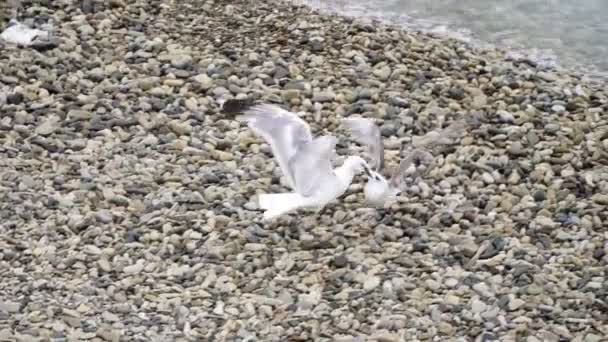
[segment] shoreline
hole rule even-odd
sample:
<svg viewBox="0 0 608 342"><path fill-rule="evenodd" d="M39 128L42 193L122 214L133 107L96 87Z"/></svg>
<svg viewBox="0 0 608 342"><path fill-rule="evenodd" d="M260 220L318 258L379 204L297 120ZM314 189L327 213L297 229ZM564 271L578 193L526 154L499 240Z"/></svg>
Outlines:
<svg viewBox="0 0 608 342"><path fill-rule="evenodd" d="M28 15L54 18L59 46L45 51L14 47L0 50L0 299L0 339L56 339L104 341L198 340L205 341L428 341L433 340L572 341L599 342L606 334L608 245L605 240L608 176L608 92L601 84L585 83L576 73L543 71L527 63L506 61L500 49L480 50L454 39L436 38L394 26L324 14L280 1L182 1L176 6L156 0L134 1L112 0L83 12L72 5L32 6ZM399 201L379 210L364 207L362 189L366 179L357 177L345 195L317 216L304 210L265 225L254 199L258 193L287 192L267 146L248 129L219 113L222 102L232 97L279 103L302 114L315 134L335 134L340 140L336 154L360 153L339 125L339 118L354 115L375 118L381 127L389 167L398 164L400 146L460 119L467 121L466 135L457 143L433 151L438 164L424 176L406 178L407 188Z"/></svg>
<svg viewBox="0 0 608 342"><path fill-rule="evenodd" d="M559 72L573 72L581 75L593 82L602 83L608 83L608 70L603 70L592 63L580 63L571 61L563 64L563 58L559 57L553 49L539 49L533 46L529 47L516 47L508 44L497 42L490 42L481 38L470 30L460 27L441 25L439 22L420 18L414 18L404 14L397 16L383 16L377 13L371 14L361 14L345 8L346 4L334 6L324 3L320 5L307 0L282 0L288 4L297 3L297 5L305 6L322 14L343 16L351 18L367 18L383 24L399 27L409 32L429 35L442 39L455 39L470 44L471 48L484 49L498 49L511 59L526 61L530 61L546 70L555 70Z"/></svg>
<svg viewBox="0 0 608 342"><path fill-rule="evenodd" d="M587 84L602 88L608 85L608 70L599 70L597 66L584 64L570 65L562 65L558 56L551 56L549 64L541 62L539 58L546 59L545 53L540 56L534 56L536 48L516 48L503 44L488 42L480 39L473 32L461 33L459 29L440 32L419 27L415 24L403 22L398 23L393 20L369 16L361 16L354 14L348 14L343 8L339 9L329 6L311 6L300 1L306 2L306 0L275 0L288 5L293 5L305 8L318 15L342 18L348 18L348 20L369 22L375 25L380 25L394 29L403 30L409 34L426 36L432 39L454 41L459 42L478 55L494 54L494 59L500 62L511 62L528 64L534 69L551 73L558 76L562 75L583 80ZM412 19L416 21L422 19Z"/></svg>

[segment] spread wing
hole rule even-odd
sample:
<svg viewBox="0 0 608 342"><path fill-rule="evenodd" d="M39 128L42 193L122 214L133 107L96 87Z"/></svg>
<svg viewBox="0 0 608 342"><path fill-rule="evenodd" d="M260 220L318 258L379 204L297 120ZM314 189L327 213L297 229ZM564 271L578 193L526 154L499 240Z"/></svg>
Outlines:
<svg viewBox="0 0 608 342"><path fill-rule="evenodd" d="M451 124L447 127L443 129L438 130L434 130L420 137L412 137L412 145L417 148L428 147L432 147L440 145L447 145L455 143L457 139L461 138L465 134L467 125L465 121L461 120L462 121L457 121Z"/></svg>
<svg viewBox="0 0 608 342"><path fill-rule="evenodd" d="M227 116L240 114L248 108L252 107L254 104L254 100L250 98L243 99L229 99L224 102L221 106L221 112Z"/></svg>
<svg viewBox="0 0 608 342"><path fill-rule="evenodd" d="M405 173L409 167L415 164L423 164L428 165L434 162L434 158L432 154L426 150L422 149L415 149L404 159L400 162L399 166L393 173L389 183L392 187L396 188L400 188Z"/></svg>
<svg viewBox="0 0 608 342"><path fill-rule="evenodd" d="M337 139L332 136L321 136L301 146L298 151L289 162L289 167L294 177L297 192L304 196L309 196L316 192L321 184L326 183L323 181L333 176L333 167L331 160L334 154Z"/></svg>
<svg viewBox="0 0 608 342"><path fill-rule="evenodd" d="M373 161L374 170L379 171L384 168L384 146L383 144L380 130L373 120L359 117L355 118L348 118L342 119L343 124L348 128L356 141L361 144L367 147L368 151Z"/></svg>
<svg viewBox="0 0 608 342"><path fill-rule="evenodd" d="M243 114L236 117L237 120L247 122L248 126L257 134L261 136L270 146L275 159L287 179L290 186L296 191L300 192L296 176L293 169L290 165L292 160L299 154L301 149L305 152L310 149L309 144L313 142L310 128L307 123L300 118L295 114L275 105L267 104L260 104L243 111Z"/></svg>

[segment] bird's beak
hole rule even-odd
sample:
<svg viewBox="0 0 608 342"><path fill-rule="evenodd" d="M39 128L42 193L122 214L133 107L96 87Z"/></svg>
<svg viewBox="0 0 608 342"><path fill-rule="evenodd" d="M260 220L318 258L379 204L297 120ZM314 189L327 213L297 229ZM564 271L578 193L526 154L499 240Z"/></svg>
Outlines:
<svg viewBox="0 0 608 342"><path fill-rule="evenodd" d="M364 165L363 169L364 167L364 170L369 178L372 178L371 170L369 168L367 164L362 164Z"/></svg>

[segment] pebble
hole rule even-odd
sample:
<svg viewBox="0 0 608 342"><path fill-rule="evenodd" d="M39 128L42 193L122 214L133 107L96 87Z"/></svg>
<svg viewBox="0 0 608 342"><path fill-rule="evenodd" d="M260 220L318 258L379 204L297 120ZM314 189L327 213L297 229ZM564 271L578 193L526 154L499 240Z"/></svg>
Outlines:
<svg viewBox="0 0 608 342"><path fill-rule="evenodd" d="M0 302L0 312L13 313L15 313L19 311L21 305L19 303L13 302L8 302L4 301L6 302Z"/></svg>
<svg viewBox="0 0 608 342"><path fill-rule="evenodd" d="M488 184L492 184L494 183L494 179L491 174L487 173L483 173L481 176L484 182Z"/></svg>
<svg viewBox="0 0 608 342"><path fill-rule="evenodd" d="M365 291L369 291L373 290L379 286L381 281L380 282L380 278L375 276L372 276L365 280L363 287L363 288Z"/></svg>
<svg viewBox="0 0 608 342"><path fill-rule="evenodd" d="M87 120L92 118L92 113L88 111L84 110L79 110L73 109L75 110L70 110L67 114L67 118L75 120Z"/></svg>
<svg viewBox="0 0 608 342"><path fill-rule="evenodd" d="M510 311L514 311L517 310L525 305L527 303L523 300L518 298L514 298L510 300L508 304L508 308Z"/></svg>
<svg viewBox="0 0 608 342"><path fill-rule="evenodd" d="M556 113L562 113L566 111L566 108L564 106L560 105L555 105L551 107L551 110Z"/></svg>
<svg viewBox="0 0 608 342"><path fill-rule="evenodd" d="M482 108L487 105L487 96L482 94L480 95L476 95L473 99L472 107L476 109L478 109Z"/></svg>
<svg viewBox="0 0 608 342"><path fill-rule="evenodd" d="M602 205L608 205L608 194L602 194L598 193L591 196L591 200L596 203Z"/></svg>
<svg viewBox="0 0 608 342"><path fill-rule="evenodd" d="M445 283L446 286L452 288L457 286L459 282L457 279L453 278L447 278L444 283Z"/></svg>
<svg viewBox="0 0 608 342"><path fill-rule="evenodd" d="M289 101L296 98L299 98L300 94L300 91L297 89L286 89L282 94L283 99L284 99L287 101Z"/></svg>
<svg viewBox="0 0 608 342"><path fill-rule="evenodd" d="M145 266L143 261L138 261L137 263L124 267L123 272L129 275L137 274L143 271L144 267Z"/></svg>
<svg viewBox="0 0 608 342"><path fill-rule="evenodd" d="M501 122L508 123L513 123L515 119L513 114L504 110L499 110L497 113Z"/></svg>
<svg viewBox="0 0 608 342"><path fill-rule="evenodd" d="M193 78L194 80L202 90L207 90L213 87L213 79L208 76L204 74L199 74Z"/></svg>
<svg viewBox="0 0 608 342"><path fill-rule="evenodd" d="M55 132L59 127L59 117L55 115L52 115L47 119L39 126L37 127L35 133L41 135L46 136L51 134Z"/></svg>
<svg viewBox="0 0 608 342"><path fill-rule="evenodd" d="M538 72L537 76L541 79L548 82L556 82L558 79L556 75L551 73L541 71L539 72Z"/></svg>
<svg viewBox="0 0 608 342"><path fill-rule="evenodd" d="M334 93L329 91L324 91L326 92L315 92L313 95L312 101L317 102L326 102L333 101L335 97L335 95Z"/></svg>
<svg viewBox="0 0 608 342"><path fill-rule="evenodd" d="M479 314L486 310L486 304L479 300L473 300L471 304L471 309L473 313L475 313Z"/></svg>
<svg viewBox="0 0 608 342"><path fill-rule="evenodd" d="M37 2L19 9L19 17L33 25L53 23L58 43L45 51L5 45L0 60L0 198L11 205L0 209L4 231L0 244L0 294L0 340L159 341L163 340L324 341L513 340L513 330L525 341L599 341L604 336L601 303L606 275L605 215L608 181L602 168L608 143L603 133L608 86L590 83L574 72L548 70L520 61L506 60L503 52L489 48L481 52L460 41L411 32L363 18L353 20L309 11L285 2L211 3L150 6L149 1ZM387 176L415 147L427 152L432 162L410 165L403 180L403 194L382 208L369 208L361 194L366 175L357 175L345 194L318 213L304 209L264 223L256 195L291 191L264 140L221 108L228 98L254 103L273 102L295 111L310 124L312 135L334 134L338 138L336 166L346 154L369 155L340 127L342 117L359 116L376 119L383 139Z"/></svg>
<svg viewBox="0 0 608 342"><path fill-rule="evenodd" d="M510 151L509 149L510 154L517 157L524 156L527 154L526 150L524 149L523 144L519 141L515 141L511 144ZM518 180L512 184L516 184L519 180Z"/></svg>
<svg viewBox="0 0 608 342"><path fill-rule="evenodd" d="M177 54L179 55L172 56L171 59L171 65L176 68L181 69L183 69L187 67L191 64L193 60L191 55L186 54Z"/></svg>
<svg viewBox="0 0 608 342"><path fill-rule="evenodd" d="M380 68L373 71L374 75L380 80L383 81L389 80L388 79L390 76L392 71L390 67L388 66L384 66Z"/></svg>

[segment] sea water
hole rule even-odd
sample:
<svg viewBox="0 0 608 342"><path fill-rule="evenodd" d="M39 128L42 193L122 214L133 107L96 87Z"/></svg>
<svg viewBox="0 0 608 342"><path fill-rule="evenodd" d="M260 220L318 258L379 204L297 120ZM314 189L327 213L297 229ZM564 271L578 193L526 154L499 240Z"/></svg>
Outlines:
<svg viewBox="0 0 608 342"><path fill-rule="evenodd" d="M335 12L351 16L363 16L389 23L402 25L410 29L438 34L469 41L478 45L491 44L507 50L513 56L528 58L544 66L574 68L596 77L606 77L608 73L608 0L435 0L291 0L290 2L308 5L313 8Z"/></svg>

